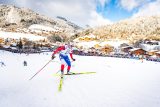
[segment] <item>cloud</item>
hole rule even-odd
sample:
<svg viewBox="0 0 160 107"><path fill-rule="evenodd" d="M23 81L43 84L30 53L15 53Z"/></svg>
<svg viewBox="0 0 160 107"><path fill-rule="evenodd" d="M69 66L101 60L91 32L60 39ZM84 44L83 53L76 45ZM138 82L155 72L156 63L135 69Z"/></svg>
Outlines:
<svg viewBox="0 0 160 107"><path fill-rule="evenodd" d="M133 15L132 17L145 16L149 16L160 15L160 0L156 0L158 1L151 2L147 4L142 6L138 11L138 12Z"/></svg>
<svg viewBox="0 0 160 107"><path fill-rule="evenodd" d="M146 3L150 2L152 0L120 0L120 2L118 4L123 8L129 11L131 11L136 8L145 4Z"/></svg>
<svg viewBox="0 0 160 107"><path fill-rule="evenodd" d="M97 0L100 4L103 8L107 2L108 3L111 1L109 0Z"/></svg>
<svg viewBox="0 0 160 107"><path fill-rule="evenodd" d="M89 21L89 25L94 27L99 26L110 24L111 24L113 23L109 20L102 17L102 15L100 15L94 11L91 13L91 20Z"/></svg>
<svg viewBox="0 0 160 107"><path fill-rule="evenodd" d="M103 7L109 0L12 0L12 1L10 0L10 4L11 3L17 6L22 7L29 8L41 14L54 18L57 16L61 16L64 17L72 22L77 24L83 27L93 21L94 22L98 21L97 24L106 20L102 17L101 14L97 13L96 9L97 3L98 1ZM95 13L95 17L92 16L94 16L93 13Z"/></svg>

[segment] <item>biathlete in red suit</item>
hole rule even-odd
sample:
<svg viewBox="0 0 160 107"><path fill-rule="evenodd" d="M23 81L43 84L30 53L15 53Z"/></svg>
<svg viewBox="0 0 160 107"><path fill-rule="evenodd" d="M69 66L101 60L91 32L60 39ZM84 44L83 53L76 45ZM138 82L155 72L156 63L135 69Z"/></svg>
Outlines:
<svg viewBox="0 0 160 107"><path fill-rule="evenodd" d="M59 57L61 62L61 72L63 75L64 71L64 67L66 63L68 67L67 69L67 73L70 74L71 62L69 58L69 54L70 56L70 57L74 62L75 60L73 57L72 53L72 49L71 45L67 45L69 44L62 46L61 46L57 48L57 49L53 51L52 58L53 60L55 58L55 54L59 53Z"/></svg>

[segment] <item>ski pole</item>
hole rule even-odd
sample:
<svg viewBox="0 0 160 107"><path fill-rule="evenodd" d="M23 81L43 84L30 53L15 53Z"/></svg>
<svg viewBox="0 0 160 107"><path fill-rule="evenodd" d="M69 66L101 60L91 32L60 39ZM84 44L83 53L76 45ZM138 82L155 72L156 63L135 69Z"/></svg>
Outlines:
<svg viewBox="0 0 160 107"><path fill-rule="evenodd" d="M28 80L32 80L38 73L42 71L42 69L48 65L52 60L53 59L50 60L38 71Z"/></svg>

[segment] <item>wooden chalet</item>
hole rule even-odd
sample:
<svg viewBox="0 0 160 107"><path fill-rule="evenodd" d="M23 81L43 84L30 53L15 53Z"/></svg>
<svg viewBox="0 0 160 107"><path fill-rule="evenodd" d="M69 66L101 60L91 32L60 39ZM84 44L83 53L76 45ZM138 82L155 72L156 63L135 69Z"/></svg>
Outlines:
<svg viewBox="0 0 160 107"><path fill-rule="evenodd" d="M99 49L103 47L98 44L97 44L95 45L94 46L95 49Z"/></svg>
<svg viewBox="0 0 160 107"><path fill-rule="evenodd" d="M160 58L160 51L158 52L156 52L155 55Z"/></svg>
<svg viewBox="0 0 160 107"><path fill-rule="evenodd" d="M130 51L130 54L139 55L146 55L146 52L148 52L140 48L134 48L128 51Z"/></svg>
<svg viewBox="0 0 160 107"><path fill-rule="evenodd" d="M149 51L148 50L147 55L152 56L157 54L155 53L159 51L155 50L151 50L153 51Z"/></svg>
<svg viewBox="0 0 160 107"><path fill-rule="evenodd" d="M125 46L127 47L122 47L121 50L122 52L129 53L129 49L130 50L134 48L130 46Z"/></svg>
<svg viewBox="0 0 160 107"><path fill-rule="evenodd" d="M99 50L103 53L104 53L108 54L112 52L113 52L114 48L111 46L107 45L103 47Z"/></svg>

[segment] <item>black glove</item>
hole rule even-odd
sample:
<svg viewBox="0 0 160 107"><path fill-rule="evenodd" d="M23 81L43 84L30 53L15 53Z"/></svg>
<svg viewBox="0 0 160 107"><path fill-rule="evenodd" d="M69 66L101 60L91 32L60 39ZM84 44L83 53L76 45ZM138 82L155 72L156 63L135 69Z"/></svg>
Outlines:
<svg viewBox="0 0 160 107"><path fill-rule="evenodd" d="M55 57L53 54L51 58L53 60Z"/></svg>
<svg viewBox="0 0 160 107"><path fill-rule="evenodd" d="M72 60L75 61L74 57Z"/></svg>

